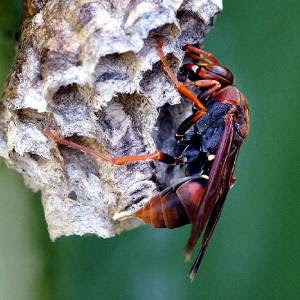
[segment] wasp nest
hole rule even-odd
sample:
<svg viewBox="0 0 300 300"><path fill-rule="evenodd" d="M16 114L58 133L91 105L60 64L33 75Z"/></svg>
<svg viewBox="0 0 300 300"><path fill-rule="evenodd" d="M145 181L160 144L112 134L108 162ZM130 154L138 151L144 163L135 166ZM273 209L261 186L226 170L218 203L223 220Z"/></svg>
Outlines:
<svg viewBox="0 0 300 300"><path fill-rule="evenodd" d="M170 153L172 149L170 138L175 129L175 124L184 114L184 106L164 108L160 114L160 109L167 104L180 104L181 97L164 72L155 49L155 35L164 35L164 49L175 73L184 57L181 48L184 44L201 44L205 34L211 26L215 15L221 10L221 0L160 0L100 0L27 0L18 52L10 75L6 83L0 109L0 154L9 166L22 173L27 185L35 191L41 191L49 232L52 239L64 235L93 233L103 237L109 237L139 224L134 218L115 222L112 216L121 211L133 211L149 200L151 196L158 192L158 181L154 175L161 173L161 164L142 162L124 166L115 166L82 153L57 144L45 135L44 128L55 129L60 135L104 153L116 156L152 152L158 147ZM171 109L172 118L167 117Z"/></svg>

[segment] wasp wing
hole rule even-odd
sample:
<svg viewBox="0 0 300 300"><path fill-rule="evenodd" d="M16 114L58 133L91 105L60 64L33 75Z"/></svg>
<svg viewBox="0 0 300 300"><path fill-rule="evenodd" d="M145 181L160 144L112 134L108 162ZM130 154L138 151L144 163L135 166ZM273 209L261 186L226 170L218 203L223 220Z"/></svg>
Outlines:
<svg viewBox="0 0 300 300"><path fill-rule="evenodd" d="M206 231L203 240L202 247L190 272L190 278L194 277L198 269L208 244L210 238L220 216L223 205L227 194L230 188L235 162L240 145L234 145L234 141L235 133L233 116L228 114L225 118L225 127L210 174L206 191L200 204L197 210L196 217L193 225L191 234L186 247L186 252L188 256L191 254L205 226L207 225Z"/></svg>
<svg viewBox="0 0 300 300"><path fill-rule="evenodd" d="M224 177L224 182L222 186L222 190L217 201L214 206L211 214L207 223L203 237L201 248L197 256L197 257L192 266L189 273L189 277L193 280L199 268L207 248L210 240L221 215L223 209L227 194L232 184L232 180L235 163L238 154L238 150L232 156L228 163L228 167L227 171L232 174L226 174Z"/></svg>

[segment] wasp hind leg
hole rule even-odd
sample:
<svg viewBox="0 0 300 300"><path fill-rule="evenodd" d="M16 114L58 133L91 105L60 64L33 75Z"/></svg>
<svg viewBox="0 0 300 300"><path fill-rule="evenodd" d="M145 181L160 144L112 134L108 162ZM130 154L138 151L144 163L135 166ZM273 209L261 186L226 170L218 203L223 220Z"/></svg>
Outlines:
<svg viewBox="0 0 300 300"><path fill-rule="evenodd" d="M156 160L166 164L173 165L184 163L183 159L181 158L174 157L166 153L158 151L148 154L144 154L128 156L113 157L92 149L84 146L65 139L60 136L53 131L54 130L46 129L45 130L46 135L55 141L55 142L91 155L95 157L109 162L116 165L124 165L141 161L145 161Z"/></svg>

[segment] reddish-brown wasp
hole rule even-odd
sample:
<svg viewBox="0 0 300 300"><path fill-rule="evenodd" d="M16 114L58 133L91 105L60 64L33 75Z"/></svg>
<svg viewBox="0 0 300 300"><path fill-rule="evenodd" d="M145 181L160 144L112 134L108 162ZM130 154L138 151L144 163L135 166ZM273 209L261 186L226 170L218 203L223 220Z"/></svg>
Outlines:
<svg viewBox="0 0 300 300"><path fill-rule="evenodd" d="M157 37L157 52L163 64L164 69L181 94L193 103L193 113L181 123L177 130L176 137L177 143L186 146L179 157L174 157L159 151L149 154L118 157L111 157L62 138L50 130L46 128L47 135L57 142L79 150L118 165L126 164L144 160L156 160L170 165L181 164L185 166L185 178L178 183L164 190L152 198L140 209L133 214L155 228L176 228L191 223L192 227L191 233L185 249L186 257L190 257L203 231L202 245L195 261L189 273L190 278L194 279L206 250L210 239L220 216L228 192L235 182L234 172L237 156L241 145L248 134L249 128L249 109L246 99L233 84L233 75L227 68L220 66L217 59L209 53L190 45L183 47L190 62L182 65L181 72L185 74L186 82L180 82L171 69L163 52L163 37ZM189 87L197 87L199 93L197 96Z"/></svg>

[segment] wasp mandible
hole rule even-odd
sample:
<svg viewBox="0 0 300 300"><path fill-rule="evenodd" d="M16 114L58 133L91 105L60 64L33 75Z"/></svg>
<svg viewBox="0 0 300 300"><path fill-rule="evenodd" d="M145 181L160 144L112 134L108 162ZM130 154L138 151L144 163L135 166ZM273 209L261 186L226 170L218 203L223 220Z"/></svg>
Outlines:
<svg viewBox="0 0 300 300"><path fill-rule="evenodd" d="M180 81L171 69L163 50L163 38L160 36L156 38L157 43L156 48L164 69L177 88L180 94L193 103L192 114L181 123L176 132L176 142L185 146L182 152L177 158L160 151L149 154L117 157L112 157L62 138L49 128L45 130L46 134L57 142L118 165L127 164L147 160L156 160L169 165L183 165L185 169L185 176L182 180L153 197L133 215L156 228L176 228L191 223L192 229L185 250L186 258L190 257L202 233L203 233L201 248L189 272L189 277L193 280L198 270L222 210L228 192L235 182L234 170L240 147L249 133L249 108L246 98L233 84L234 77L231 71L220 65L215 56L192 45L182 47L190 61L182 66L181 72L185 74L186 79L184 82ZM190 87L194 87L193 91Z"/></svg>

